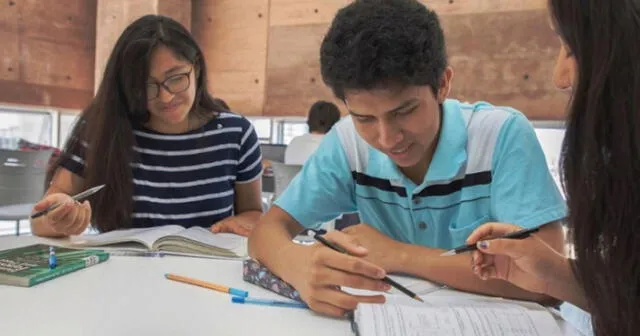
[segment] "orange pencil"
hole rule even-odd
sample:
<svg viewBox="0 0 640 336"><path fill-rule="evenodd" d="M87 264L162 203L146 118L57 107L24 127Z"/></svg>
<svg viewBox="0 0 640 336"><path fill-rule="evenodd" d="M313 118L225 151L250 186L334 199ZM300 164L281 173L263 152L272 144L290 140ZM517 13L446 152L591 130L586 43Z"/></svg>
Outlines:
<svg viewBox="0 0 640 336"><path fill-rule="evenodd" d="M246 291L217 284L201 280L195 279L173 274L165 274L165 277L170 280L181 282L210 289L230 294L235 296L244 297L248 297L248 292Z"/></svg>

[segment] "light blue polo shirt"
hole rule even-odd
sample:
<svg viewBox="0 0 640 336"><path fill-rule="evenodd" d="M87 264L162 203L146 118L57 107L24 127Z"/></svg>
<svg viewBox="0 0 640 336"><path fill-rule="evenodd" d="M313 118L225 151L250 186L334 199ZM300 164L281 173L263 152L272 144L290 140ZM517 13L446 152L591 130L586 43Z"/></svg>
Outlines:
<svg viewBox="0 0 640 336"><path fill-rule="evenodd" d="M461 245L472 231L482 224L493 221L511 223L527 228L534 227L564 218L566 214L566 206L547 167L544 155L532 126L520 112L506 107L495 107L487 103L466 104L455 100L447 100L443 105L443 122L438 144L425 178L418 186L401 173L395 164L388 156L368 145L357 133L350 117L344 118L326 135L318 149L308 160L299 174L275 203L305 227L313 229L343 213L358 212L361 220L396 240L436 248L449 249Z"/></svg>

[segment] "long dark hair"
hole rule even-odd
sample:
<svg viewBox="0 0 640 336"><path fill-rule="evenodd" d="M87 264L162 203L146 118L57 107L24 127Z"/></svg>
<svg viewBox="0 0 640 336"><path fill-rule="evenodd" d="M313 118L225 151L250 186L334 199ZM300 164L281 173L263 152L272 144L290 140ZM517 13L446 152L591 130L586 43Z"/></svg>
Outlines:
<svg viewBox="0 0 640 336"><path fill-rule="evenodd" d="M576 254L575 273L586 292L595 335L640 335L640 245L640 47L637 42L640 35L640 3L636 0L549 0L552 19L561 38L577 62L577 77L574 84L561 160L564 187L568 196L570 234L574 241Z"/></svg>
<svg viewBox="0 0 640 336"><path fill-rule="evenodd" d="M102 81L94 98L90 104L83 112L74 127L60 159L49 171L49 181L60 165L61 160L68 160L73 153L85 153L84 157L85 165L82 189L102 184L108 185L91 199L93 214L92 222L94 227L101 232L130 227L133 208L133 184L130 163L135 159L133 125L146 123L151 115L147 109L146 82L149 75L150 58L156 47L163 45L175 52L176 56L194 64L196 93L191 113L196 113L205 118L215 118L216 112L224 111L213 100L207 89L207 72L202 51L190 33L179 23L167 17L147 14L129 25L120 36L107 62Z"/></svg>

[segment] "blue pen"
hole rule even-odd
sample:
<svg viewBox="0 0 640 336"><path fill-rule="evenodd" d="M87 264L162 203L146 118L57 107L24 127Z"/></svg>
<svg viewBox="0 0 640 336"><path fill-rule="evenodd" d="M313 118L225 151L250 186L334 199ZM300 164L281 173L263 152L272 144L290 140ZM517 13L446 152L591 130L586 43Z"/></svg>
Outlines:
<svg viewBox="0 0 640 336"><path fill-rule="evenodd" d="M231 298L233 303L251 304L262 305L279 307L298 308L308 309L309 307L304 303L300 302L263 299L250 298L240 297L235 296Z"/></svg>
<svg viewBox="0 0 640 336"><path fill-rule="evenodd" d="M49 249L49 268L52 269L56 268L57 264L57 258L55 252L55 248L52 246L50 246Z"/></svg>

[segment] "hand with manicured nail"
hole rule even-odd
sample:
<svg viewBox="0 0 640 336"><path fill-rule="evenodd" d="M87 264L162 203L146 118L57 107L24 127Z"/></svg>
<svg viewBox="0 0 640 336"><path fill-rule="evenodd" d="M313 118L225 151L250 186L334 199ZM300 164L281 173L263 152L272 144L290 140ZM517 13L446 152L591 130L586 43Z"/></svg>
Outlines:
<svg viewBox="0 0 640 336"><path fill-rule="evenodd" d="M467 244L477 244L478 250L473 252L472 261L472 268L475 274L484 280L491 279L499 279L508 281L519 287L529 291L544 294L549 294L548 290L550 283L555 281L554 276L559 269L565 266L567 261L565 257L557 252L534 234L528 238L520 240L510 239L491 239L513 232L522 230L522 228L515 225L500 223L487 223L476 229L467 240Z"/></svg>
<svg viewBox="0 0 640 336"><path fill-rule="evenodd" d="M84 232L90 222L92 214L91 207L89 201L85 201L81 203L74 201L69 195L62 193L53 193L46 196L34 206L33 213L43 211L52 205L60 203L62 205L46 214L41 220L45 220L56 233L66 236L74 235L78 235Z"/></svg>

